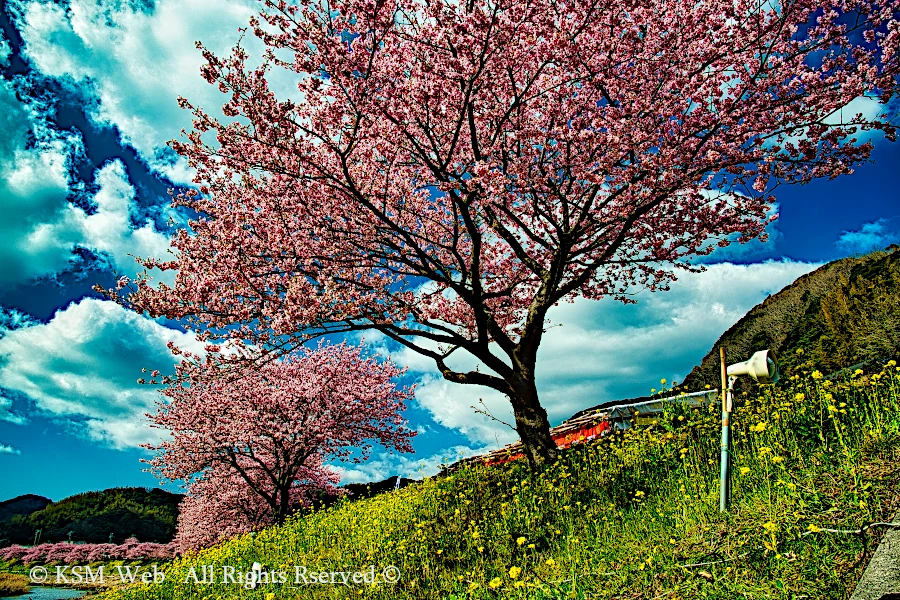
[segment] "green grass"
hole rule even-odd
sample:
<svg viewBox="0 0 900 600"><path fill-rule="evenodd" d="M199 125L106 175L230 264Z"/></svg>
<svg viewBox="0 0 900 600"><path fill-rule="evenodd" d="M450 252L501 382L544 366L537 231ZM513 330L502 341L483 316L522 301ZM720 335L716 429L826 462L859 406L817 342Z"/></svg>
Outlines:
<svg viewBox="0 0 900 600"><path fill-rule="evenodd" d="M637 429L570 451L557 463L535 476L520 462L492 468L472 467L367 500L340 503L328 509L294 518L287 523L172 562L163 585L138 585L107 593L111 599L254 597L272 598L611 598L678 599L689 598L848 598L883 530L873 529L865 536L827 533L816 528L856 529L871 522L889 520L900 500L895 484L900 473L900 371L890 362L881 374L857 375L844 382L829 382L816 372L738 400L734 416L735 469L732 511L718 513L718 467L720 424L718 409L668 414L653 428ZM266 584L253 591L234 584L199 585L189 580L190 567L231 565L245 572L253 561L288 572L288 584ZM401 569L399 584L294 586L294 564L314 570L361 570L372 563L377 572L391 564Z"/></svg>

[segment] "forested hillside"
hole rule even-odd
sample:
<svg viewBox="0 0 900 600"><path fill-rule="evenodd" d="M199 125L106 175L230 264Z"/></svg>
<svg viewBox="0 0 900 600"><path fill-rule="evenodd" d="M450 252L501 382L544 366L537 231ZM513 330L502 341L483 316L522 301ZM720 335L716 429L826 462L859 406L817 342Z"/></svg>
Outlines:
<svg viewBox="0 0 900 600"><path fill-rule="evenodd" d="M885 361L900 355L900 249L895 245L883 251L831 262L800 278L750 311L721 337L713 348L685 379L684 384L688 389L698 389L708 385L719 387L718 347L725 344L727 361L731 363L745 359L757 350L768 348L777 352L782 373L788 376L804 369L831 373L847 367L878 368Z"/></svg>
<svg viewBox="0 0 900 600"><path fill-rule="evenodd" d="M125 487L79 494L48 505L44 508L28 514L15 514L0 522L0 540L6 539L8 543L32 543L37 530L41 530L40 541L49 542L70 540L99 543L109 541L111 533L115 542L119 542L133 535L142 541L167 542L173 538L181 495L158 489Z"/></svg>

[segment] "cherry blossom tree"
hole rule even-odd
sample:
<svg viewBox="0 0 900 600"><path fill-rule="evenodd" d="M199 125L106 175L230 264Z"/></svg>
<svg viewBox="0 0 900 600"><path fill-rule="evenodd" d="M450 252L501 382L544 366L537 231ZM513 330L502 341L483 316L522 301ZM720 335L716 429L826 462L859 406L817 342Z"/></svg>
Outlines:
<svg viewBox="0 0 900 600"><path fill-rule="evenodd" d="M219 466L212 469L191 484L186 495L179 508L179 516L175 541L180 551L209 547L225 539L270 525L276 520L272 507L256 489L272 487L267 477L258 470L247 469L257 475L252 488L236 470ZM341 492L337 486L340 478L337 472L318 465L298 473L290 492L290 504L292 509L302 506L309 506L312 500L321 492L337 495Z"/></svg>
<svg viewBox="0 0 900 600"><path fill-rule="evenodd" d="M25 564L54 562L72 565L108 560L127 559L169 559L175 555L176 546L174 542L166 544L147 542L140 542L134 538L130 538L121 545L111 544L78 544L66 542L46 543L31 547L15 545L0 549L0 560L22 560Z"/></svg>
<svg viewBox="0 0 900 600"><path fill-rule="evenodd" d="M200 521L202 511L216 506L220 513L208 517L223 522L237 517L237 528L245 532L263 521L281 523L311 490L333 490L338 475L323 465L323 459L362 460L368 457L375 443L403 452L412 452L411 440L414 435L401 414L413 390L396 386L393 380L405 372L392 362L365 355L360 347L344 344L333 345L320 344L316 350L305 347L279 361L271 361L235 375L234 365L223 378L220 355L210 354L203 358L188 353L178 367L175 382L163 390L156 415L151 415L154 425L171 432L171 439L150 447L158 453L149 463L152 471L164 479L189 481L189 499L185 507L190 518ZM253 493L266 507L248 498ZM192 534L184 533L180 537L185 540Z"/></svg>
<svg viewBox="0 0 900 600"><path fill-rule="evenodd" d="M341 0L325 3L303 1L296 4L272 1L250 27L268 48L257 67L241 45L225 58L204 49L203 76L228 96L220 116L180 99L195 115L193 131L171 146L196 168L195 189L178 196L174 203L200 216L173 239L174 260L143 260L147 268L178 269L173 286L151 284L146 275L106 293L137 310L183 320L208 340L238 339L272 351L287 351L320 335L370 329L433 360L446 380L496 389L509 397L520 437L532 466L553 458L556 451L535 382L538 352L551 306L574 298L632 300L635 289L665 290L679 268L697 268L691 259L727 244L764 238L776 186L847 174L869 156L873 144L860 140L862 131L896 136L886 116L868 117L842 108L864 94L885 105L895 97L898 71L898 0ZM269 81L297 80L294 98L277 97ZM479 366L471 369L457 356L467 352Z"/></svg>

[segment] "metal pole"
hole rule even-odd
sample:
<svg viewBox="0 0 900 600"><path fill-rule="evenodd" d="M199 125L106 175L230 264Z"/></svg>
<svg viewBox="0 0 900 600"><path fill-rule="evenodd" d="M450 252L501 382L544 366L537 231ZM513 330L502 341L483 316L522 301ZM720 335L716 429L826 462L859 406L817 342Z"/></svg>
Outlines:
<svg viewBox="0 0 900 600"><path fill-rule="evenodd" d="M730 414L731 408L729 400L730 388L726 371L725 354L725 349L723 345L720 349L721 381L722 415L722 428L720 458L720 512L726 512L730 504L731 454L730 425Z"/></svg>

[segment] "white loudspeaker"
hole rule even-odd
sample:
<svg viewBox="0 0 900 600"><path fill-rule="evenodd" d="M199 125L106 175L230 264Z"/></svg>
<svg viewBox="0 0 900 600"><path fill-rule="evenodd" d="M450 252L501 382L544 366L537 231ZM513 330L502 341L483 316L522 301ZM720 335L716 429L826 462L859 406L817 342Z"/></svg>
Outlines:
<svg viewBox="0 0 900 600"><path fill-rule="evenodd" d="M775 383L779 376L776 357L773 351L769 350L764 350L754 353L749 360L733 364L727 367L727 376L735 376L748 375L758 382L763 383Z"/></svg>

